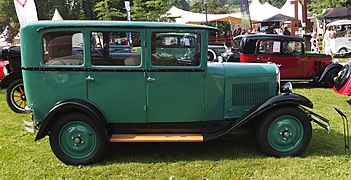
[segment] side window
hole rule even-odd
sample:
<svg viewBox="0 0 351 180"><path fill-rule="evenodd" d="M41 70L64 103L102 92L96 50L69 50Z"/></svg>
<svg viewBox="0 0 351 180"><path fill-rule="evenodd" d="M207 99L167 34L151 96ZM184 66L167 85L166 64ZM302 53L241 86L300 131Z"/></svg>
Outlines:
<svg viewBox="0 0 351 180"><path fill-rule="evenodd" d="M90 45L91 51L91 60L93 65L102 66L137 66L141 65L140 38L140 34L136 32L91 32L91 41Z"/></svg>
<svg viewBox="0 0 351 180"><path fill-rule="evenodd" d="M200 66L200 59L201 39L200 34L194 33L180 33L171 32L167 33L152 33L151 56L152 65L159 66Z"/></svg>
<svg viewBox="0 0 351 180"><path fill-rule="evenodd" d="M83 34L80 32L51 32L49 33L45 33L43 37L43 52L44 52L43 56L44 64L51 65L83 65Z"/></svg>
<svg viewBox="0 0 351 180"><path fill-rule="evenodd" d="M294 55L298 55L302 54L302 49L303 45L302 42L296 41L284 41L282 45L282 53L285 54Z"/></svg>
<svg viewBox="0 0 351 180"><path fill-rule="evenodd" d="M264 54L274 54L279 53L281 52L280 47L281 49L281 43L280 41L268 40L266 41L259 41L259 53Z"/></svg>

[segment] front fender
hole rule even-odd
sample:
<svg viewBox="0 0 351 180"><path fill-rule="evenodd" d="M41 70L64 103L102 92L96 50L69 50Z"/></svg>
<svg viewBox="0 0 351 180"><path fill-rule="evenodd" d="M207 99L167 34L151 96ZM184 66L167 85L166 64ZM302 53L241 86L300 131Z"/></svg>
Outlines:
<svg viewBox="0 0 351 180"><path fill-rule="evenodd" d="M5 77L2 81L1 79L0 85L0 89L4 89L8 87L11 83L18 79L22 79L22 72L20 71L15 71L13 72L12 72L6 76Z"/></svg>
<svg viewBox="0 0 351 180"><path fill-rule="evenodd" d="M36 141L44 137L48 134L57 117L64 113L68 111L76 111L81 112L86 114L97 122L96 125L102 125L104 128L107 124L106 120L102 114L95 106L88 102L83 100L77 99L69 99L57 103L49 112L45 117L36 136L35 141Z"/></svg>
<svg viewBox="0 0 351 180"><path fill-rule="evenodd" d="M335 63L331 63L333 64L329 64L324 70L322 74L318 80L317 83L319 83L323 81L327 73L331 70L335 68L341 70L343 66L341 64Z"/></svg>
<svg viewBox="0 0 351 180"><path fill-rule="evenodd" d="M294 106L296 107L301 106L305 106L311 108L313 108L313 104L310 100L303 96L297 94L289 93L282 93L267 99L262 103L257 105L252 108L244 115L233 123L232 126L227 128L222 131L210 134L209 134L205 137L207 141L208 140L214 139L223 135L237 128L250 122L256 118L257 117L265 113L274 108L277 108L283 106Z"/></svg>
<svg viewBox="0 0 351 180"><path fill-rule="evenodd" d="M258 116L276 107L288 105L297 106L301 105L306 107L313 108L313 104L310 100L303 96L298 94L288 93L282 93L277 95L270 98L263 103L258 105L254 107L240 119L236 126L239 126L244 124L248 122Z"/></svg>

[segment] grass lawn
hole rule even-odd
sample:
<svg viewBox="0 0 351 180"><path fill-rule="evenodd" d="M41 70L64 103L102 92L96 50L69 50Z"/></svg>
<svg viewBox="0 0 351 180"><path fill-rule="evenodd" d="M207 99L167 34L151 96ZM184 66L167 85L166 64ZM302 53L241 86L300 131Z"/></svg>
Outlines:
<svg viewBox="0 0 351 180"><path fill-rule="evenodd" d="M252 179L351 179L351 158L344 153L342 120L340 116L332 109L331 105L335 105L342 109L351 119L351 98L334 93L331 89L320 87L306 83L294 84L294 92L305 96L314 102L314 111L331 120L332 129L330 133L313 123L313 134L311 142L306 151L299 157L276 158L268 157L258 149L252 136L244 133L233 133L215 141L204 143L130 143L111 144L102 162L89 166L68 166L60 162L52 152L47 137L34 143L34 135L24 131L22 120L29 116L12 113L5 102L5 90L0 90L0 179L86 179L90 178L99 179Z"/></svg>

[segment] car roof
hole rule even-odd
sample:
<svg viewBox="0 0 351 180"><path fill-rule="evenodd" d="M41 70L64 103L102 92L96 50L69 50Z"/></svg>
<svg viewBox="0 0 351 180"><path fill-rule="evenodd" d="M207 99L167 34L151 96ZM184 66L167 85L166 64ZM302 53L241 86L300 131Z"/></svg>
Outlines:
<svg viewBox="0 0 351 180"><path fill-rule="evenodd" d="M117 27L124 28L153 28L170 29L174 28L191 29L201 29L211 31L217 31L218 29L214 27L201 25L185 24L170 23L160 22L152 22L130 21L100 21L80 20L63 20L59 21L42 21L30 22L26 23L23 27L31 26L38 27L37 31L41 31L42 30L51 28L68 27L74 27L78 28L83 27L108 27L119 28Z"/></svg>
<svg viewBox="0 0 351 180"><path fill-rule="evenodd" d="M291 36L285 35L269 34L250 34L248 35L243 35L235 37L236 40L236 38L249 39L271 39L288 40L299 41L303 41L303 39L298 37Z"/></svg>

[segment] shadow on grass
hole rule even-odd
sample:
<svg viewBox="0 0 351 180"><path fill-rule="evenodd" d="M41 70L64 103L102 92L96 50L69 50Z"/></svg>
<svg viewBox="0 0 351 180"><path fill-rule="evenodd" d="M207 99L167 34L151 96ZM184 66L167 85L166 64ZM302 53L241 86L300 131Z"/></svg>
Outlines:
<svg viewBox="0 0 351 180"><path fill-rule="evenodd" d="M303 88L306 89L324 88L322 89L327 88L329 87L324 87L326 86L322 83L304 82L295 82L292 84L294 89L296 88L297 89ZM282 84L284 84L283 82Z"/></svg>
<svg viewBox="0 0 351 180"><path fill-rule="evenodd" d="M212 161L240 159L255 159L268 158L258 147L253 133L233 133L213 141L202 143L112 143L108 149L103 161L99 164L122 163L136 162L141 163L156 163L160 162L165 163L169 163L181 161L204 161L208 160ZM317 156L344 156L344 152L343 135L332 131L329 135L324 129L313 129L313 134L311 142L307 149L300 157Z"/></svg>

